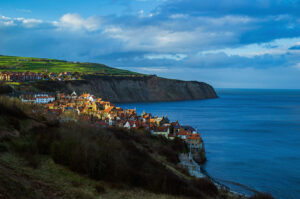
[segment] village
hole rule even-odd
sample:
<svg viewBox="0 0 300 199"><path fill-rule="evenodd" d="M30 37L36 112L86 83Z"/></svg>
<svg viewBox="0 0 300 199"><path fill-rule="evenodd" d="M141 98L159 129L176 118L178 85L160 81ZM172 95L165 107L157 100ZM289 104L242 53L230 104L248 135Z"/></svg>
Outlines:
<svg viewBox="0 0 300 199"><path fill-rule="evenodd" d="M138 115L135 109L125 109L118 107L111 103L98 98L93 95L86 93L79 95L75 92L68 94L57 92L52 94L47 94L43 93L37 94L24 94L20 96L21 100L25 103L41 104L44 108L44 113L53 118L62 121L60 122L77 121L84 121L94 125L100 126L105 128L110 127L116 127L130 129L139 129L141 128L150 131L152 135L162 136L173 141L176 137L185 141L188 145L191 151L196 151L201 150L203 142L200 135L193 127L180 125L178 121L171 123L167 116L160 117L156 116L153 116L149 113L144 112L140 115Z"/></svg>
<svg viewBox="0 0 300 199"><path fill-rule="evenodd" d="M50 73L46 71L42 73L40 72L32 72L26 71L28 72L0 72L0 81L13 82L27 82L43 80L63 81L68 80L76 80L80 79L80 74L76 72L75 73L69 72L64 72L56 73L52 72Z"/></svg>

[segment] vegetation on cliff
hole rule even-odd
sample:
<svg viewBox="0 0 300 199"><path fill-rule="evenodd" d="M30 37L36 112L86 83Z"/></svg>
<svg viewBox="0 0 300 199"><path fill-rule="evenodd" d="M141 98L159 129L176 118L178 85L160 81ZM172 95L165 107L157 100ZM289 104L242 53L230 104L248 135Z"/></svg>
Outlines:
<svg viewBox="0 0 300 199"><path fill-rule="evenodd" d="M132 72L127 70L123 70L110 67L103 64L93 63L72 62L60 60L53 59L37 58L24 57L8 56L0 56L0 71L23 72L29 71L34 72L52 72L56 73L63 72L77 72L86 74L97 73L105 75L125 75L123 76L130 75L138 75L138 73Z"/></svg>

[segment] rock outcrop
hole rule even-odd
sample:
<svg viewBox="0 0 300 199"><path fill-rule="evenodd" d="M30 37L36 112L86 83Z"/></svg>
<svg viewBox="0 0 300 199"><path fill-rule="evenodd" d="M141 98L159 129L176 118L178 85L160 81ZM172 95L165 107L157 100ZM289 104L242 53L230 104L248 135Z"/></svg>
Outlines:
<svg viewBox="0 0 300 199"><path fill-rule="evenodd" d="M85 76L85 80L72 81L56 82L52 81L35 83L33 86L39 90L48 91L55 91L72 92L73 90L79 93L87 92L112 102L143 102L166 101L193 100L215 98L217 97L216 93L212 86L202 82L190 81L184 81L167 79L154 76L134 77L101 76L89 75Z"/></svg>

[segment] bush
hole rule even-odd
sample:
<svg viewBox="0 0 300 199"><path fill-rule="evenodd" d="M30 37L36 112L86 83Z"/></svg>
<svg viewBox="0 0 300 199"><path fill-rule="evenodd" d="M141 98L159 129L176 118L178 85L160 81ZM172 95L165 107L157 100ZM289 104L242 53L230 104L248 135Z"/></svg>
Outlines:
<svg viewBox="0 0 300 199"><path fill-rule="evenodd" d="M172 141L171 142L171 148L175 151L181 153L186 153L188 152L188 148L186 143L181 139L177 137Z"/></svg>
<svg viewBox="0 0 300 199"><path fill-rule="evenodd" d="M6 85L4 81L0 81L0 95L7 94L11 93L13 90L10 86Z"/></svg>
<svg viewBox="0 0 300 199"><path fill-rule="evenodd" d="M218 193L218 189L215 185L210 179L206 178L196 178L198 179L194 179L192 182L200 191L207 194L212 196L216 196Z"/></svg>
<svg viewBox="0 0 300 199"><path fill-rule="evenodd" d="M0 153L3 152L7 152L8 151L8 147L6 143L0 141Z"/></svg>
<svg viewBox="0 0 300 199"><path fill-rule="evenodd" d="M201 194L195 185L179 177L169 170L163 165L155 160L148 154L146 150L137 147L132 137L138 137L127 131L115 129L96 129L90 130L84 126L77 125L61 131L61 137L52 144L51 149L51 155L56 163L65 165L75 172L86 174L90 177L97 180L103 180L115 184L125 184L129 186L138 187L157 193L161 193L177 195L196 196L200 196Z"/></svg>
<svg viewBox="0 0 300 199"><path fill-rule="evenodd" d="M43 109L41 105L29 104L23 103L20 99L16 98L12 98L4 96L0 96L0 115L4 115L6 117L14 118L15 120L18 119L23 119L34 118L38 120L46 120L43 116Z"/></svg>
<svg viewBox="0 0 300 199"><path fill-rule="evenodd" d="M119 154L122 152L118 150L117 141L110 133L110 135L102 129L93 129L85 128L85 126L77 126L66 129L65 127L61 133L61 138L52 143L51 150L51 156L57 164L59 163L69 167L73 171L89 175L92 178L98 180L109 180L114 179L118 176L117 172L121 169L122 165L122 158Z"/></svg>
<svg viewBox="0 0 300 199"><path fill-rule="evenodd" d="M36 128L32 130L33 132L34 138L36 141L39 153L45 155L50 154L51 148L52 145L55 141L60 139L59 129L56 127L48 127L46 128Z"/></svg>
<svg viewBox="0 0 300 199"><path fill-rule="evenodd" d="M12 150L18 154L26 160L28 165L34 168L37 168L40 164L40 160L38 148L36 144L35 139L30 135L26 135L28 136L21 137L13 140L11 144Z"/></svg>
<svg viewBox="0 0 300 199"><path fill-rule="evenodd" d="M177 171L178 169L179 171L187 176L191 176L190 175L188 168L180 164L179 163L176 167Z"/></svg>
<svg viewBox="0 0 300 199"><path fill-rule="evenodd" d="M158 149L159 154L166 157L167 161L172 163L175 164L179 163L180 161L178 155L178 153L171 148L170 147L162 146Z"/></svg>
<svg viewBox="0 0 300 199"><path fill-rule="evenodd" d="M97 193L102 194L106 192L104 187L99 184L98 183L95 187L95 188L97 192Z"/></svg>
<svg viewBox="0 0 300 199"><path fill-rule="evenodd" d="M120 187L119 185L126 185L130 187L139 187L152 192L176 195L182 195L196 197L202 197L200 190L207 189L205 193L213 194L213 188L209 183L208 185L203 182L193 183L178 176L168 169L161 163L152 158L147 149L139 146L150 145L153 140L157 148L153 147L153 149L161 149L160 153L166 156L168 160L175 163L178 162L177 152L168 147L172 145L171 141L155 138L145 133L140 135L121 129L113 129L91 128L88 124L78 123L69 123L56 126L50 126L33 130L30 134L14 139L11 143L12 148L26 159L31 166L35 167L38 165L39 155L50 155L56 163L66 166L71 170L88 176L93 179L98 180L102 180ZM100 186L94 188L101 194L104 190ZM165 146L160 143L165 143Z"/></svg>

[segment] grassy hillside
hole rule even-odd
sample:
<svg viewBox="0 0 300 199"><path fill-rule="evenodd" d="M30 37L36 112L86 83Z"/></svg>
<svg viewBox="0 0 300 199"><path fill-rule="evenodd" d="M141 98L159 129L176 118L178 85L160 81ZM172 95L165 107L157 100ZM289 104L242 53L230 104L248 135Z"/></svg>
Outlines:
<svg viewBox="0 0 300 199"><path fill-rule="evenodd" d="M28 71L35 72L45 72L45 71L58 73L59 72L77 72L89 74L94 73L99 73L107 75L138 75L138 73L133 72L109 67L105 65L101 64L93 63L87 63L71 62L60 60L51 59L33 58L26 57L4 56L0 56L0 71L7 71L24 72Z"/></svg>
<svg viewBox="0 0 300 199"><path fill-rule="evenodd" d="M39 106L22 104L18 99L10 99L6 97L0 97L0 198L12 199L17 198L80 198L84 199L103 198L171 198L175 197L188 198L215 198L220 194L216 187L207 179L197 180L188 175L185 170L178 167L178 153L187 150L185 145L181 140L171 141L153 136L143 130L135 131L128 131L121 129L102 129L83 123L69 123L61 124L56 121L50 121L42 113ZM125 194L129 197L121 197Z"/></svg>

